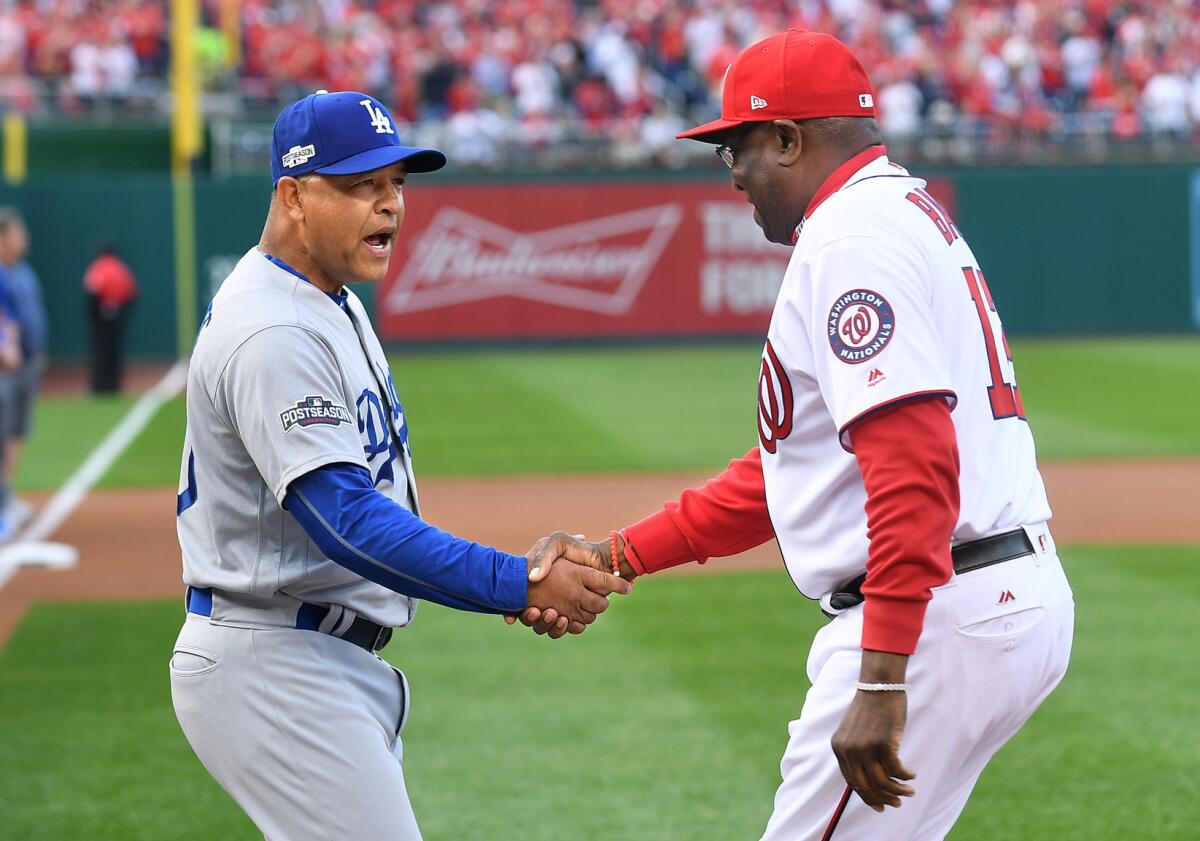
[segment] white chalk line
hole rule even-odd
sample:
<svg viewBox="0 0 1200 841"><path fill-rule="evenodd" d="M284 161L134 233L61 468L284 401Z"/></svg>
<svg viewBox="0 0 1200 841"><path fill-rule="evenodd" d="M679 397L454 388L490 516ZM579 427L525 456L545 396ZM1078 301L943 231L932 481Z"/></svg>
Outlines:
<svg viewBox="0 0 1200 841"><path fill-rule="evenodd" d="M44 541L58 529L83 501L89 492L139 435L161 407L181 392L186 384L188 361L182 358L153 386L140 396L126 414L59 489L14 541L0 550L0 589L4 586L21 565L34 564L63 568L72 566L73 562L60 550L47 550Z"/></svg>

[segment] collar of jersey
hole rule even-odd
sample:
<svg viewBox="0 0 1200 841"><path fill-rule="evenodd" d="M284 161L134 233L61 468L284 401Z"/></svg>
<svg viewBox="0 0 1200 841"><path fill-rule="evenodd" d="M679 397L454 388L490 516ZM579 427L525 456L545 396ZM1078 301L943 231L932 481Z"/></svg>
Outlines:
<svg viewBox="0 0 1200 841"><path fill-rule="evenodd" d="M280 268L311 285L311 281L302 273L283 260L275 256L265 252L259 252L269 261ZM340 292L322 292L329 298L340 307L345 308L348 297L348 292L344 289Z"/></svg>
<svg viewBox="0 0 1200 841"><path fill-rule="evenodd" d="M868 148L845 162L835 169L820 186L807 207L803 217L792 236L793 245L798 240L802 227L820 205L849 182L853 176L869 164L886 155L886 146L879 144Z"/></svg>

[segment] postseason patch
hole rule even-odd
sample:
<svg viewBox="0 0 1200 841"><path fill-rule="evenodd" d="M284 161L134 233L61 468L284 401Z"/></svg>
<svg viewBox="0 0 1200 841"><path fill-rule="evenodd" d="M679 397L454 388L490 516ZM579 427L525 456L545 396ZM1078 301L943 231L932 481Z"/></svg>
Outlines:
<svg viewBox="0 0 1200 841"><path fill-rule="evenodd" d="M863 289L857 289L845 293L836 300L827 319L828 335L831 348L838 359L849 364L859 364L878 355L892 338L895 330L895 315L888 301L878 293Z"/></svg>
<svg viewBox="0 0 1200 841"><path fill-rule="evenodd" d="M280 414L285 434L294 427L305 428L316 425L336 426L343 423L351 423L352 419L346 408L319 395L309 396Z"/></svg>

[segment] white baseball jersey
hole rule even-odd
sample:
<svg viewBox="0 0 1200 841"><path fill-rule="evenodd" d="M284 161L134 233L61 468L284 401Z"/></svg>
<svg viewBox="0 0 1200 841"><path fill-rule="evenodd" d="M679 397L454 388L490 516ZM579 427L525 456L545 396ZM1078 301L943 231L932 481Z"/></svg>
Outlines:
<svg viewBox="0 0 1200 841"><path fill-rule="evenodd" d="M814 209L801 226L772 317L761 367L759 430L767 503L785 562L798 588L810 598L820 598L865 570L868 553L865 487L846 432L854 421L879 408L918 396L940 395L951 403L960 459L960 513L953 539L956 543L1046 520L1051 516L1001 324L978 261L947 214L924 189L926 184L884 158L881 146L872 153L865 153L833 177L847 180Z"/></svg>
<svg viewBox="0 0 1200 841"><path fill-rule="evenodd" d="M417 602L355 574L326 558L282 505L290 482L323 465L346 462L368 468L379 491L417 514L416 493L404 417L385 356L358 298L347 290L343 304L251 248L215 295L191 357L187 395L187 428L182 459L177 523L186 583L281 605L280 624L294 624L297 601L341 605L385 627L403 626L410 620ZM232 619L215 600L213 620Z"/></svg>

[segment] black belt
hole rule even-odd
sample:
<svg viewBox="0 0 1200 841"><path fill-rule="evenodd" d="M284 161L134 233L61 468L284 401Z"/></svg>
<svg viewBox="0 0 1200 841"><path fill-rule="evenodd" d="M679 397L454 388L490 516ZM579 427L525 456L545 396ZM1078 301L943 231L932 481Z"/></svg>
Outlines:
<svg viewBox="0 0 1200 841"><path fill-rule="evenodd" d="M392 637L393 629L372 622L358 615L344 632L334 634L332 630L323 632L352 643L370 652L381 650L386 646ZM328 606L306 603L302 603L298 612L295 628L299 629L321 631L320 627L333 608ZM188 612L204 616L212 616L212 589L188 587L186 598L186 608Z"/></svg>
<svg viewBox="0 0 1200 841"><path fill-rule="evenodd" d="M957 545L951 549L953 572L961 574L1034 553L1033 545L1024 529L1014 530ZM863 573L846 584L830 596L830 606L839 611L858 605L865 600L860 589L868 576Z"/></svg>

